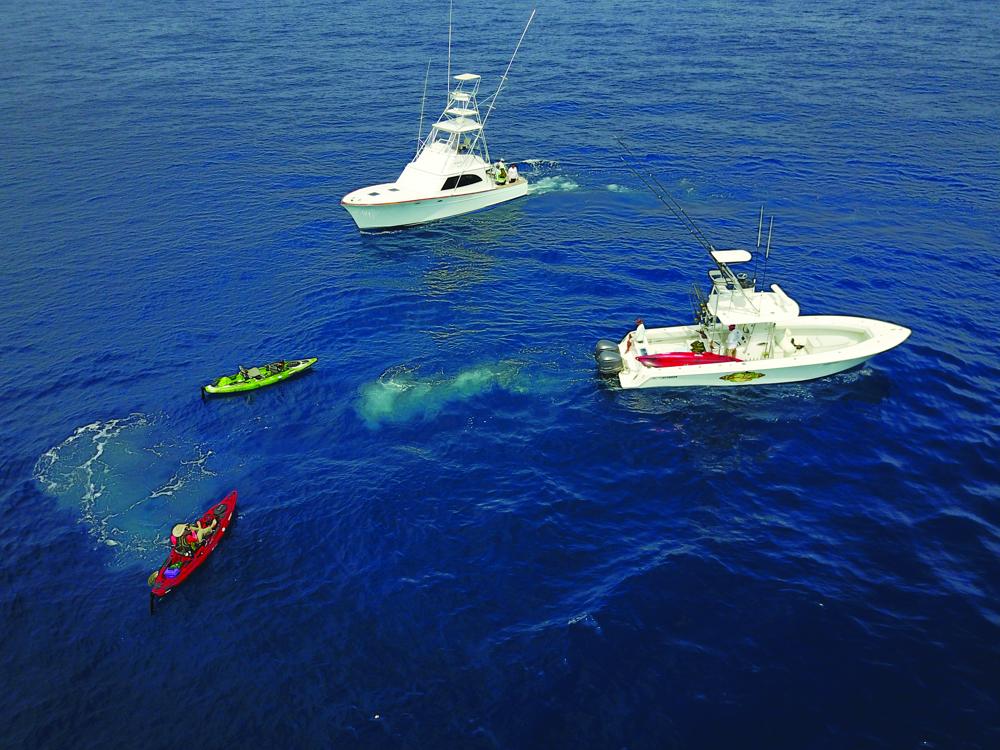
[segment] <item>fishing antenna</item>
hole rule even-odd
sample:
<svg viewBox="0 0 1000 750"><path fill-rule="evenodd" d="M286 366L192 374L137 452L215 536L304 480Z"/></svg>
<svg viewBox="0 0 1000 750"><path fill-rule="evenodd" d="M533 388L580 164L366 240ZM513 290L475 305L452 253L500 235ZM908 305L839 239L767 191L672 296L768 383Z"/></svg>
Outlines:
<svg viewBox="0 0 1000 750"><path fill-rule="evenodd" d="M420 118L418 126L417 143L417 150L419 151L421 145L422 129L422 125L424 120L425 106L430 67L431 61L429 60L426 68L423 95L421 105Z"/></svg>
<svg viewBox="0 0 1000 750"><path fill-rule="evenodd" d="M482 121L482 133L485 129L486 123L494 107L497 98L506 80L519 48L536 13L536 9L533 9L520 37L506 69L501 79L497 89L491 97L489 107L485 116Z"/></svg>
<svg viewBox="0 0 1000 750"><path fill-rule="evenodd" d="M772 234L773 226L773 215L770 219L769 230L765 254L765 258L762 281L762 288L766 287L766 273Z"/></svg>
<svg viewBox="0 0 1000 750"><path fill-rule="evenodd" d="M715 258L711 255L715 247L683 209L669 194L656 177L651 173L642 174L625 156L620 155L627 168L666 206L706 251L715 262ZM634 154L620 137L616 136L615 139L633 162L637 161Z"/></svg>
<svg viewBox="0 0 1000 750"><path fill-rule="evenodd" d="M761 238L763 214L763 204L760 211L757 242L756 245L756 251L754 254L754 272L753 277L755 286L756 288L757 271L759 260L759 250L761 242Z"/></svg>

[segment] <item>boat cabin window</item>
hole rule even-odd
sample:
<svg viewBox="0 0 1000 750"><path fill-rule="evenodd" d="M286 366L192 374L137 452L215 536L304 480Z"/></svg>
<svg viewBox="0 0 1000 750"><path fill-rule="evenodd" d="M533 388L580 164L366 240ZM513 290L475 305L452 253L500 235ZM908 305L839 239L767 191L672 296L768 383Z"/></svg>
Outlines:
<svg viewBox="0 0 1000 750"><path fill-rule="evenodd" d="M451 190L457 187L462 187L480 182L483 180L479 175L473 174L465 174L463 175L458 175L447 178L441 189L444 190Z"/></svg>

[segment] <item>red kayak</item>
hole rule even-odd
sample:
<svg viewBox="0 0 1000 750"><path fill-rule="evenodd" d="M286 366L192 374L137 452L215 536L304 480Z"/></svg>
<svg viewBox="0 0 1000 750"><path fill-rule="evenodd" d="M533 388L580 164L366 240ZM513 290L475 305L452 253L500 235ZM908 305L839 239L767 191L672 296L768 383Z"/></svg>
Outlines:
<svg viewBox="0 0 1000 750"><path fill-rule="evenodd" d="M650 355L646 355L635 357L639 362L648 367L672 367L703 364L710 364L728 362L741 362L738 358L706 352L705 353L688 352L673 352Z"/></svg>
<svg viewBox="0 0 1000 750"><path fill-rule="evenodd" d="M230 526L235 512L237 500L237 491L233 490L224 499L208 509L198 522L202 527L207 527L214 520L219 520L215 531L204 540L191 556L181 554L172 548L167 559L159 570L150 577L151 596L162 597L178 586L194 572L215 549Z"/></svg>

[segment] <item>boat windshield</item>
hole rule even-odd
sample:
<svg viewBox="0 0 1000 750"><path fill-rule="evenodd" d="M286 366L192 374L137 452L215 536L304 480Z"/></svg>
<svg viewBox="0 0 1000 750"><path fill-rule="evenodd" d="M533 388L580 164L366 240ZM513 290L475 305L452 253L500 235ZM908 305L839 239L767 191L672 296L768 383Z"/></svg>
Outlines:
<svg viewBox="0 0 1000 750"><path fill-rule="evenodd" d="M430 142L434 144L438 144L439 148L444 148L455 149L458 137L457 134L447 132L438 128L434 128L431 135Z"/></svg>

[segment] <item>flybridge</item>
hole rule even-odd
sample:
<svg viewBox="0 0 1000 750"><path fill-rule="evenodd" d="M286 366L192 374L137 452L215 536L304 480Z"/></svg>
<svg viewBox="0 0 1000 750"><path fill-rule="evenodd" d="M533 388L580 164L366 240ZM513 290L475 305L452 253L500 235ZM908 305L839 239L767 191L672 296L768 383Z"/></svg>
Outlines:
<svg viewBox="0 0 1000 750"><path fill-rule="evenodd" d="M503 161L492 164L484 133L486 123L533 17L533 11L496 90L490 97L485 116L481 117L478 98L482 76L474 73L461 73L452 77L450 48L451 26L449 13L448 95L445 107L424 138L423 133L429 64L425 76L424 94L417 135L417 147L413 157L394 182L374 185L350 192L340 201L361 229L382 229L414 225L480 210L527 195L527 181L514 170L508 171Z"/></svg>
<svg viewBox="0 0 1000 750"><path fill-rule="evenodd" d="M450 89L446 106L425 139L418 138L418 146L410 166L420 170L441 174L453 171L474 171L481 164L484 170L489 163L489 153L480 116L479 105L477 100L481 79L478 74L463 73L453 77L454 87Z"/></svg>

